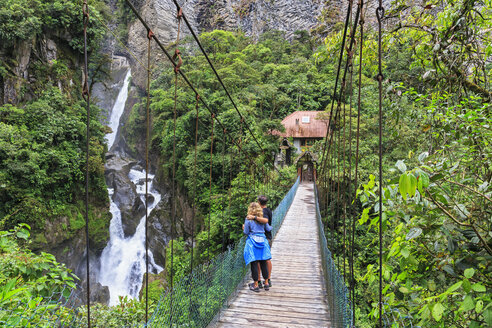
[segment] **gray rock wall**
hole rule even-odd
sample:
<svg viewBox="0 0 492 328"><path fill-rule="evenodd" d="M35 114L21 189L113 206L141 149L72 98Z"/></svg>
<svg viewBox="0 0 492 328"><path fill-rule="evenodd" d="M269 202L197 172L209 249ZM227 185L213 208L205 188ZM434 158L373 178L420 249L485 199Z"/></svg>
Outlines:
<svg viewBox="0 0 492 328"><path fill-rule="evenodd" d="M276 30L284 31L287 39L291 39L297 30L310 30L317 26L321 14L326 5L327 1L317 0L221 0L214 1L208 0L190 0L186 1L182 0L178 2L183 4L183 11L195 32L199 33L215 29L234 30L240 30L254 39L258 39L265 31ZM172 0L142 0L136 3L141 15L150 25L154 33L165 46L175 41L177 36L177 27L176 8ZM147 50L147 32L139 21L135 20L129 27L128 45L130 49L142 63L146 66ZM132 63L133 78L135 83L141 87L145 85L145 73L140 63L135 58L129 58ZM156 49L154 44L152 57L152 61L166 60L160 50ZM183 21L180 36L185 36L190 34Z"/></svg>

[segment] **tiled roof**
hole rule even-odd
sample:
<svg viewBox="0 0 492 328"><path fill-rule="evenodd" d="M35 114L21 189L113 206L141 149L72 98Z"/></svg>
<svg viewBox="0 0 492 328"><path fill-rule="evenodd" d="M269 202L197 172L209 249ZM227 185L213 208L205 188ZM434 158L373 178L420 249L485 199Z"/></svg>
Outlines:
<svg viewBox="0 0 492 328"><path fill-rule="evenodd" d="M285 128L286 133L282 133L278 131L274 131L273 134L278 135L283 137L306 138L322 138L326 136L328 123L328 115L326 115L326 119L316 119L320 113L326 113L322 111L297 111L292 113L285 118L281 122Z"/></svg>

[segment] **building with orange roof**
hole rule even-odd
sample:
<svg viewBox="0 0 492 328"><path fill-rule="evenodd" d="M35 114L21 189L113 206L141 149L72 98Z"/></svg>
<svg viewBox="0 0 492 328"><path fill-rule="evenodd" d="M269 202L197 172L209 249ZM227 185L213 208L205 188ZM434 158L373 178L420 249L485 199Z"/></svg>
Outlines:
<svg viewBox="0 0 492 328"><path fill-rule="evenodd" d="M285 132L274 131L273 134L286 138L292 138L293 146L300 152L307 150L313 145L315 141L323 139L326 136L328 128L328 117L324 111L295 111L283 119L281 123L285 128Z"/></svg>

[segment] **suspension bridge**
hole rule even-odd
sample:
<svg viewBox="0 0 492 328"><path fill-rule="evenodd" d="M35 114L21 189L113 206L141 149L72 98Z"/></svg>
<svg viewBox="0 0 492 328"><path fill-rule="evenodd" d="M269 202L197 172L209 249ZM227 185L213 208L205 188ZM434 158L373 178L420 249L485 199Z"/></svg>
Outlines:
<svg viewBox="0 0 492 328"><path fill-rule="evenodd" d="M273 285L270 290L253 293L247 289L248 271L243 259L244 237L219 255L196 267L191 267L188 276L174 282L172 268L170 285L156 306L149 310L148 302L148 257L142 300L146 303L144 320L130 326L135 327L249 327L253 325L262 327L355 327L354 312L355 284L352 265L354 237L346 238L346 207L353 199L345 199L343 211L338 210L337 215L343 218L343 266L336 265L328 245L320 209L321 203L333 199L341 199L340 184L330 183L340 177L340 156L352 156L352 149L345 150L345 140L340 136L342 115L345 128L345 106L341 107L341 100L351 86L352 62L357 28L360 27L360 62L362 62L363 26L362 9L365 1L359 0L353 16L353 2L349 1L335 85L330 112L327 134L322 152L323 161L319 168L320 181L301 182L299 177L273 212L273 240L272 255L273 270L272 279ZM222 144L225 152L225 139L236 148L238 156L248 161L250 154L243 147L243 127L259 148L259 154L264 154L264 150L247 123L247 118L242 114L201 44L177 1L173 0L176 5L178 28L174 54L172 56L130 0L125 0L128 6L147 31L147 65L141 58L133 57L147 72L146 127L146 173L149 169L151 42L155 43L173 66L175 74L174 128L176 124L177 85L179 76L196 95L195 170L199 115L199 106L210 113L210 198L212 194L212 163L216 139L215 130L222 130L224 140ZM89 261L87 256L87 287L85 312L76 306L83 295L78 295L76 290L65 289L47 297L38 304L18 304L17 308L22 314L0 315L0 323L7 327L33 326L40 327L92 327L91 315ZM182 23L186 25L212 69L240 119L241 136L231 136L220 120L181 68L183 59L179 50L180 35ZM87 104L87 122L90 122L90 104L87 43L87 31L90 25L89 6L85 0L83 5L84 29L84 51L85 63L82 95ZM171 264L175 236L176 204L176 166L174 145L172 161L171 247ZM379 327L390 326L397 320L384 320L382 297L380 291L379 308ZM381 0L376 13L381 41L381 21L384 11ZM357 187L358 142L359 135L357 131L357 138L354 193ZM255 172L265 171L250 159L249 168ZM346 63L339 92L338 87L344 57ZM382 72L380 58L378 80L381 95ZM145 219L146 252L148 252L147 215ZM89 249L88 219L86 215L86 244ZM326 191L320 199L317 182ZM89 129L87 129L87 155L89 154ZM347 259L350 264L349 273L344 269ZM86 204L89 198L87 181L86 192ZM346 38L350 38L349 45L345 46ZM350 73L350 86L346 81ZM360 114L360 89L358 105ZM89 182L88 168L85 176ZM172 136L176 140L176 128ZM210 217L207 225L210 230Z"/></svg>
<svg viewBox="0 0 492 328"><path fill-rule="evenodd" d="M269 291L261 292L257 295L252 295L247 284L243 285L237 296L220 316L219 327L246 327L250 326L267 327L331 327L327 295L321 265L321 257L315 201L314 189L312 183L301 183L299 187L284 221L275 238L272 249L272 261L274 268L274 284Z"/></svg>

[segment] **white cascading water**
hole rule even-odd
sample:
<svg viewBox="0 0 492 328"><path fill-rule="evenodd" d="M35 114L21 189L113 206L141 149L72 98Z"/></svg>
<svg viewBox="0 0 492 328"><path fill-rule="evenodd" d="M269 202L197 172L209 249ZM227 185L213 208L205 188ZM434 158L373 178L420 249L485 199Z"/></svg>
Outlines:
<svg viewBox="0 0 492 328"><path fill-rule="evenodd" d="M112 215L112 219L110 223L110 239L108 244L103 251L100 259L101 263L98 281L104 286L108 286L110 294L109 305L118 305L120 296L137 297L142 286L143 277L146 270L145 265L145 215L141 218L134 235L130 237L124 237L120 208L113 202L112 197L114 192L113 188L108 188L108 192L110 199L110 210ZM113 129L112 137L108 139L108 149L111 147L118 129L119 123L126 102L127 92L122 91L128 89L128 81L131 75L130 71L128 71L124 84L113 109L110 125ZM143 203L145 203L145 170L130 169L129 177L132 182L136 186L136 190ZM161 196L153 187L153 181L154 175L148 174L149 203L147 210L147 216L161 200ZM152 252L149 249L149 272L154 273L162 272L163 268L157 265L154 260ZM125 98L120 100L120 95L125 95Z"/></svg>
<svg viewBox="0 0 492 328"><path fill-rule="evenodd" d="M108 146L108 150L110 150L114 143L117 132L119 127L120 121L121 116L124 110L126 101L128 96L128 87L131 75L131 70L129 69L126 74L123 85L119 92L115 103L112 109L110 118L109 122L109 126L113 131L105 136Z"/></svg>

